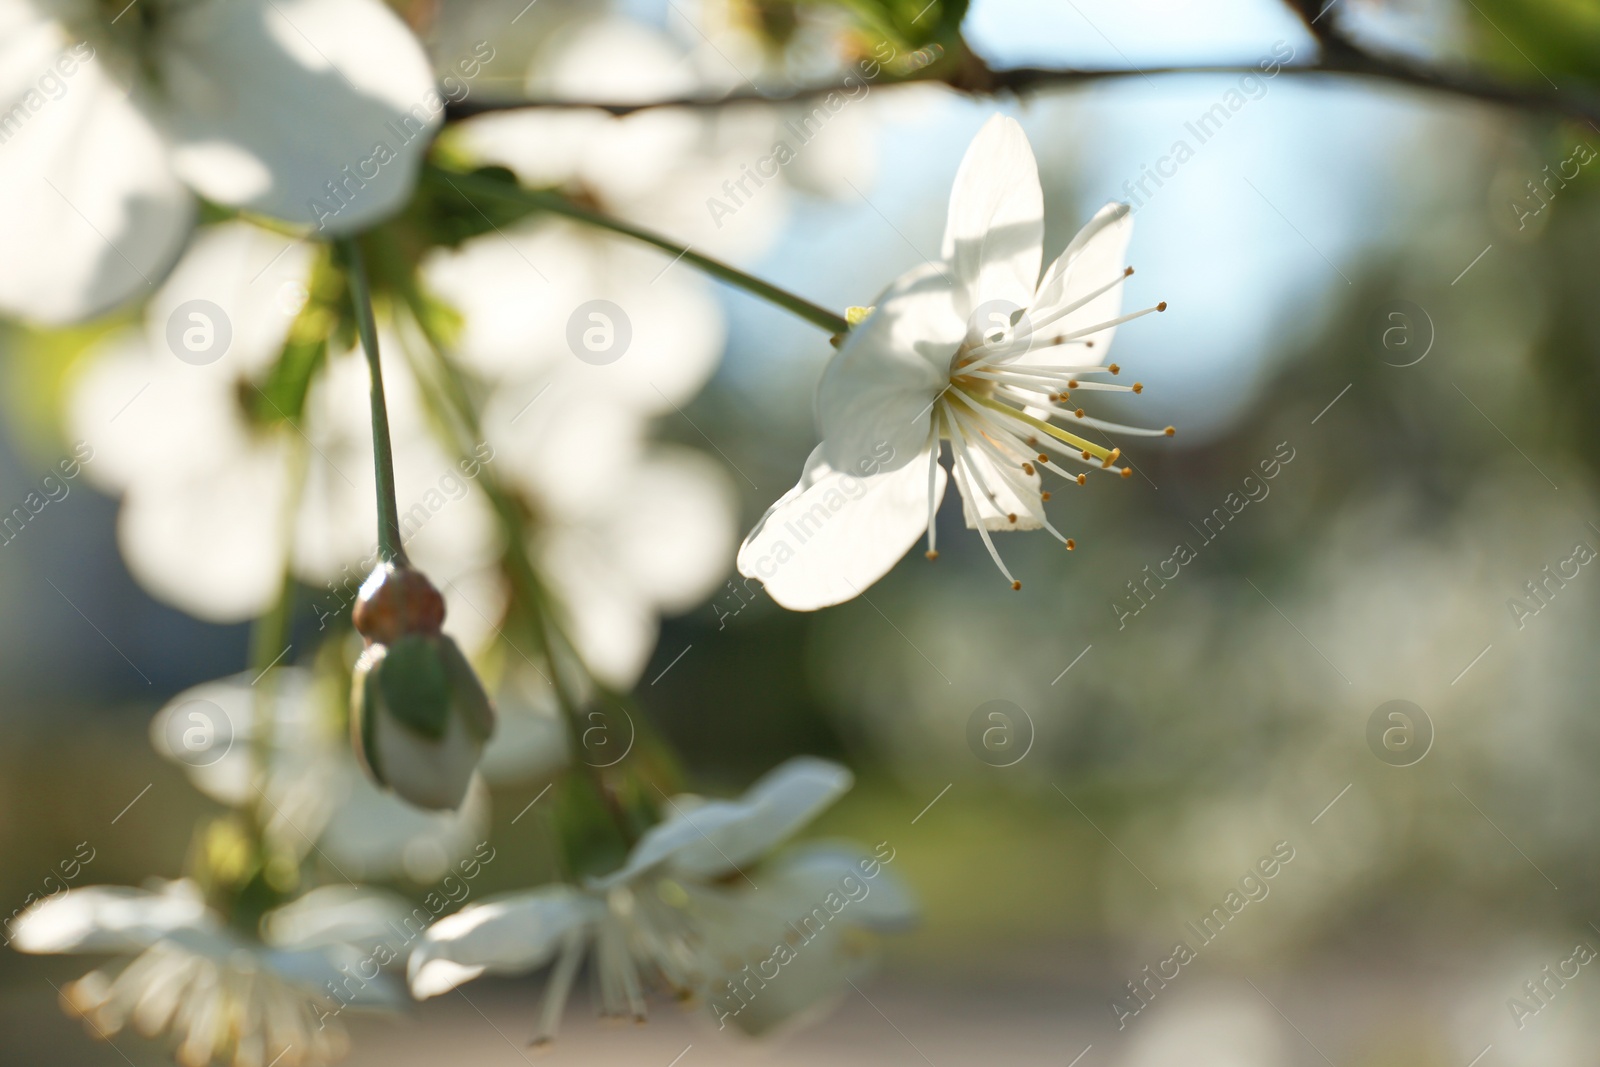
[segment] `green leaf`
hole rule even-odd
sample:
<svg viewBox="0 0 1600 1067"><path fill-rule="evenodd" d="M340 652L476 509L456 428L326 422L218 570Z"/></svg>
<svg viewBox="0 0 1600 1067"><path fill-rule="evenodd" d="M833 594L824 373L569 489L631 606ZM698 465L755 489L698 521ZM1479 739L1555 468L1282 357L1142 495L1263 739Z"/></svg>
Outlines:
<svg viewBox="0 0 1600 1067"><path fill-rule="evenodd" d="M1591 0L1475 0L1461 11L1473 28L1479 52L1506 77L1547 89L1552 81L1566 91L1574 78L1600 87L1600 5Z"/></svg>

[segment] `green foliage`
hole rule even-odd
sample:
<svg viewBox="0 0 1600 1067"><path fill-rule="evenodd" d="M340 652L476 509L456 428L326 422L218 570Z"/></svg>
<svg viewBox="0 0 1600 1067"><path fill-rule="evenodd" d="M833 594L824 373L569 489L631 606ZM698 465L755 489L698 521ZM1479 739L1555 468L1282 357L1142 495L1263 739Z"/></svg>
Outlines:
<svg viewBox="0 0 1600 1067"><path fill-rule="evenodd" d="M434 167L424 169L416 194L406 212L398 221L398 228L405 233L405 244L424 248L438 246L454 247L472 238L511 226L534 212L534 207L508 197L470 196L450 172ZM479 182L496 182L515 190L519 184L513 172L502 166L488 166L466 171L469 176Z"/></svg>
<svg viewBox="0 0 1600 1067"><path fill-rule="evenodd" d="M1465 16L1474 27L1477 43L1485 59L1501 68L1505 75L1540 85L1549 79L1565 91L1574 78L1600 87L1600 5L1591 0L1475 0L1462 8Z"/></svg>
<svg viewBox="0 0 1600 1067"><path fill-rule="evenodd" d="M845 7L857 18L863 28L898 48L913 49L935 43L949 44L955 41L968 7L966 0L835 0L829 0L833 5Z"/></svg>

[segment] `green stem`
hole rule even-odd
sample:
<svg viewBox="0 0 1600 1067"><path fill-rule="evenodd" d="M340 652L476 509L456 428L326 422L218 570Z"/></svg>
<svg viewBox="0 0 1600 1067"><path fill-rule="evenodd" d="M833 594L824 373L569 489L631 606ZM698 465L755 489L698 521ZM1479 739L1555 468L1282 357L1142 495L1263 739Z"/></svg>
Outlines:
<svg viewBox="0 0 1600 1067"><path fill-rule="evenodd" d="M563 664L568 658L578 660L553 619L548 596L527 554L523 517L515 501L502 488L491 471L485 470L479 479L500 524L506 543L505 561L509 578L549 673L548 677L565 725L572 757L630 849L639 836L624 813L616 807L601 770L581 759L583 729L581 700L565 678ZM421 294L409 285L402 285L402 294L433 358L433 367L450 412L443 421L475 442L483 440L480 423L464 381L446 354L444 340L435 332ZM571 654L565 657L557 645L558 637Z"/></svg>
<svg viewBox="0 0 1600 1067"><path fill-rule="evenodd" d="M580 206L562 194L547 190L534 190L478 175L450 171L431 165L425 172L429 179L446 183L471 204L468 193L520 207L551 212L646 243L671 254L719 280L766 300L833 334L845 334L851 327L845 318L805 299L654 232Z"/></svg>
<svg viewBox="0 0 1600 1067"><path fill-rule="evenodd" d="M406 563L399 522L392 449L370 286L359 246L353 239L343 238L338 243L347 268L351 299L361 343L368 362L371 384L370 397L378 518L378 552L381 562Z"/></svg>

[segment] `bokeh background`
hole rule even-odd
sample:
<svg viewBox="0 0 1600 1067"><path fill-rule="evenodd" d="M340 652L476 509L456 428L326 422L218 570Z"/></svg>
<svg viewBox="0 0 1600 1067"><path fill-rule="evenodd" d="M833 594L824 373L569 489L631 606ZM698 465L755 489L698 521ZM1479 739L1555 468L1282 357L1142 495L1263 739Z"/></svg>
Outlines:
<svg viewBox="0 0 1600 1067"><path fill-rule="evenodd" d="M1596 725L1600 574L1576 548L1600 551L1595 396L1600 395L1599 162L1540 201L1527 188L1600 134L1583 124L1352 78L1261 77L1204 145L1185 128L1240 84L1239 75L1136 75L1010 100L974 100L937 88L871 88L805 147L808 171L726 222L745 244L728 258L830 307L867 304L890 278L937 251L951 176L973 132L997 108L1020 118L1040 158L1048 211L1047 256L1184 138L1196 152L1137 205L1130 302L1170 301L1170 311L1120 330L1115 357L1147 390L1116 413L1180 434L1128 449L1137 476L1058 495L1072 556L1042 535L1001 545L1025 587L1013 594L947 506L939 562L914 554L860 600L813 615L789 614L730 581L709 601L666 620L635 695L708 791L733 791L792 753L841 758L862 780L817 830L891 842L925 909L919 929L888 944L884 969L819 1023L761 1045L735 1040L665 1006L640 1030L571 1021L548 1063L713 1063L1360 1065L1576 1064L1600 1056L1600 976L1589 966L1538 1002L1523 987L1600 938L1600 729ZM207 624L150 599L129 575L116 548L116 502L81 479L0 550L0 912L8 913L85 840L96 856L80 881L124 883L181 869L193 819L208 805L145 741L150 714L183 687L244 668L248 628ZM975 0L964 33L990 65L1151 67L1314 58L1317 46L1288 8L1267 0ZM709 387L653 430L725 467L746 527L792 480L814 441L809 394L831 350L819 333L736 291L716 291L726 350ZM1574 92L1600 75L1600 12L1579 0L1339 0L1341 24L1371 46ZM526 1058L538 984L507 979L417 1008L414 1023L357 1025L351 1064L516 1063ZM0 503L22 500L72 447L61 413L76 351L13 327L5 335ZM579 27L604 16L658 36L700 70L745 58L704 34L705 5L541 3L497 44L484 93L519 91L527 65L554 64ZM162 1063L161 1048L124 1035L114 1048L84 1040L51 991L82 967L0 952L0 1059L16 1064ZM1129 989L1273 850L1294 858L1135 1015ZM537 788L496 792L492 889L523 885L549 873L550 830L535 818L510 823ZM446 58L523 4L447 3L432 47ZM973 744L973 721L999 707L1014 761ZM694 214L719 184L714 166L682 185L677 209ZM1177 578L1132 590L1183 542L1196 551ZM628 82L591 43L587 85ZM1229 519L1214 537L1196 529L1220 507Z"/></svg>

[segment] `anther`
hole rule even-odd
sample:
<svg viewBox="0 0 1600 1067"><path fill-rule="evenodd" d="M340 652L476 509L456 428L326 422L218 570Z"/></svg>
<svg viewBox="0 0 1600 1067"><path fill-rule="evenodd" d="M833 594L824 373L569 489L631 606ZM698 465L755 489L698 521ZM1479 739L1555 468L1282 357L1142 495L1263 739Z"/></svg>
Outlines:
<svg viewBox="0 0 1600 1067"><path fill-rule="evenodd" d="M1041 494L1041 501L1047 501L1051 499L1051 493L1048 491L1043 491Z"/></svg>
<svg viewBox="0 0 1600 1067"><path fill-rule="evenodd" d="M1156 307L1156 312L1164 312L1168 306L1166 301L1161 301Z"/></svg>
<svg viewBox="0 0 1600 1067"><path fill-rule="evenodd" d="M1081 454L1081 458L1086 461L1091 459L1091 453L1087 450L1083 450Z"/></svg>
<svg viewBox="0 0 1600 1067"><path fill-rule="evenodd" d="M1171 437L1175 435L1175 427L1169 426L1165 428L1164 432L1166 436Z"/></svg>
<svg viewBox="0 0 1600 1067"><path fill-rule="evenodd" d="M1131 477L1132 473L1131 467L1123 467L1120 471L1121 476L1125 479Z"/></svg>
<svg viewBox="0 0 1600 1067"><path fill-rule="evenodd" d="M1021 467L1025 473L1031 476L1035 473L1035 469L1031 463L1025 461L1021 463Z"/></svg>
<svg viewBox="0 0 1600 1067"><path fill-rule="evenodd" d="M1134 273L1134 268L1130 265L1125 268L1124 277L1132 276Z"/></svg>
<svg viewBox="0 0 1600 1067"><path fill-rule="evenodd" d="M1120 367L1117 363L1112 363L1107 368L1111 374L1116 375L1120 373Z"/></svg>
<svg viewBox="0 0 1600 1067"><path fill-rule="evenodd" d="M1068 389L1077 388L1079 384L1077 380L1073 379L1068 381Z"/></svg>
<svg viewBox="0 0 1600 1067"><path fill-rule="evenodd" d="M1074 413L1076 417L1081 419L1085 417L1085 410L1081 407L1076 409Z"/></svg>
<svg viewBox="0 0 1600 1067"><path fill-rule="evenodd" d="M1014 580L1011 587L1013 591L1020 591L1021 587L1021 582L1018 580Z"/></svg>
<svg viewBox="0 0 1600 1067"><path fill-rule="evenodd" d="M934 561L939 558L939 554L937 550L930 549L926 551L925 556L927 560Z"/></svg>
<svg viewBox="0 0 1600 1067"><path fill-rule="evenodd" d="M1038 461L1042 463L1049 463L1049 457L1046 453L1040 452L1037 456Z"/></svg>
<svg viewBox="0 0 1600 1067"><path fill-rule="evenodd" d="M1071 551L1075 549L1075 540L1070 538L1065 542L1067 551Z"/></svg>
<svg viewBox="0 0 1600 1067"><path fill-rule="evenodd" d="M1139 395L1143 390L1143 383L1135 382L1132 387L1132 392Z"/></svg>
<svg viewBox="0 0 1600 1067"><path fill-rule="evenodd" d="M1077 484L1084 486L1087 482L1087 475L1083 473L1079 473L1076 477Z"/></svg>
<svg viewBox="0 0 1600 1067"><path fill-rule="evenodd" d="M1014 513L1008 513L1008 521L1014 525L1018 520L1018 516Z"/></svg>

